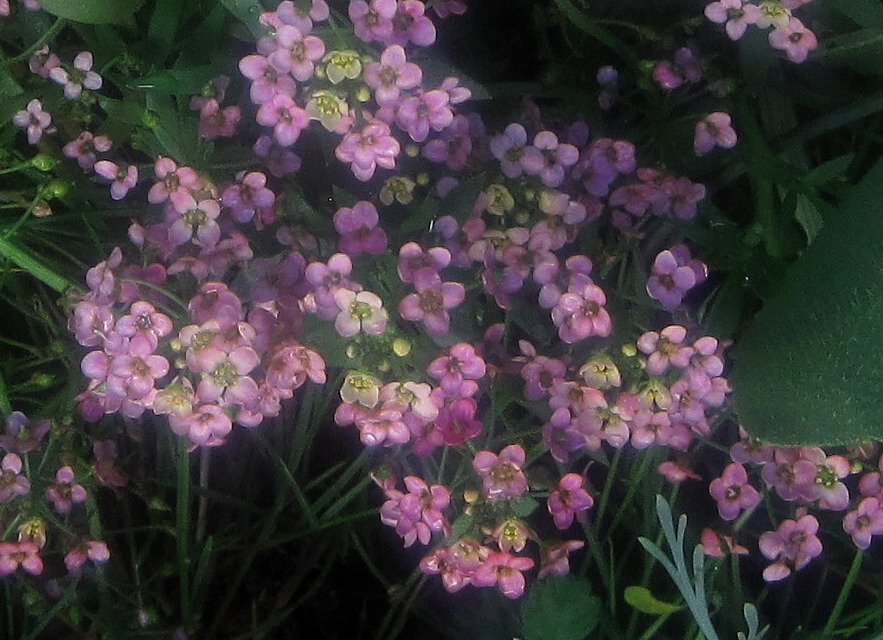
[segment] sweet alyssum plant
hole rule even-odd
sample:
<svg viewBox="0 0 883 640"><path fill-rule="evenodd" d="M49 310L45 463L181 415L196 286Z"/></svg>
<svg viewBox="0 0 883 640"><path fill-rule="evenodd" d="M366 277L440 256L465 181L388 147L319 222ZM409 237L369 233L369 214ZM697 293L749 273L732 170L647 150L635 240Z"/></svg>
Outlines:
<svg viewBox="0 0 883 640"><path fill-rule="evenodd" d="M470 107L476 87L449 69L440 72L427 51L450 15L468 15L466 3L416 0L282 2L273 8L232 6L255 35L229 68L210 76L177 109L169 94L149 93L136 119L107 79L126 94L124 61L95 63L101 51L81 51L70 57L47 38L26 55L31 98L10 119L23 143L53 147L41 152L93 190L136 210L127 236L85 274L85 286L71 296L68 326L83 351L78 368L87 381L75 398L80 415L89 423L120 415L129 424L146 423L180 438L178 522L188 524L189 454L227 446L235 430L259 431L321 394L329 410L317 416L344 438L357 435L379 495L380 521L396 532L404 547L419 549L419 572L450 593L491 587L510 600L576 571L590 577L584 588L603 594L604 605L594 610L609 637L629 637L653 607L632 596L647 591L654 565L638 553L646 567L631 598L631 617L618 613L625 586L617 578L614 535L659 491L676 498L682 485L708 481L706 504L720 516L701 533L704 554L731 558L748 553L763 559L762 580L774 584L803 569L824 551L817 512L834 512L859 550L882 532L883 458L864 447L829 455L819 447L770 447L739 430L727 400L726 343L702 331L697 306L710 269L684 238L697 222L707 191L702 184L657 165L630 141L596 133L584 120L563 121L535 107L503 121ZM127 480L116 464L112 441L95 443L94 462L53 466L54 483L46 480L49 461L71 449L73 435L49 440L37 473L31 451L0 442L6 452L0 477L0 573L22 579L42 574L45 558L62 551L69 571L78 572L85 563L114 563L114 544L72 530L92 490L79 479L91 469L91 479L121 490ZM791 17L795 5L711 3L706 16L737 40L747 24L772 28L768 44L802 63L814 40ZM705 599L701 555L694 556L694 586L684 583L685 524L675 536L670 514L658 506L663 532L675 556L674 566L648 538L659 531L653 518L640 543L670 573L700 628L709 638L716 610ZM683 154L725 153L737 145L737 123L724 111L710 112L697 122ZM704 85L701 56L688 47L657 63L649 73L659 92ZM8 437L21 439L48 428L20 413L9 413ZM861 563L860 551L824 628L835 629ZM617 101L615 69L605 69L603 108ZM733 624L751 637L761 637L754 608ZM193 610L167 614L188 633L199 630ZM31 499L40 474L51 507ZM42 194L24 214L37 215L48 203ZM755 511L767 506L767 521L750 526ZM91 504L91 530L98 532L99 505ZM188 609L188 579L181 579L182 609ZM524 605L527 629L534 604ZM179 546L179 572L188 549Z"/></svg>

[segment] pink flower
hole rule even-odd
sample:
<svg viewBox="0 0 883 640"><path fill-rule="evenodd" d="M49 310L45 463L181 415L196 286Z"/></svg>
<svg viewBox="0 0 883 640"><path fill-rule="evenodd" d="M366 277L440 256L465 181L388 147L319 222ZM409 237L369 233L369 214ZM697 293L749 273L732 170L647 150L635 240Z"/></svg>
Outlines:
<svg viewBox="0 0 883 640"><path fill-rule="evenodd" d="M518 598L523 594L526 584L522 572L531 569L535 564L532 559L501 551L499 552L491 552L487 558L478 568L472 581L475 586L497 586L506 597L512 599Z"/></svg>
<svg viewBox="0 0 883 640"><path fill-rule="evenodd" d="M290 73L295 80L304 82L312 78L315 72L314 63L325 55L325 44L318 36L304 34L297 27L289 25L282 25L276 30L275 38L279 48L269 54L268 59L270 63L277 71Z"/></svg>
<svg viewBox="0 0 883 640"><path fill-rule="evenodd" d="M878 497L865 497L854 510L848 512L844 518L843 523L844 530L850 534L856 547L866 550L870 545L872 535L883 535L883 507Z"/></svg>
<svg viewBox="0 0 883 640"><path fill-rule="evenodd" d="M737 463L730 463L724 470L721 476L710 483L709 490L710 495L717 501L719 512L722 518L729 521L735 519L742 511L754 508L760 502L760 496L756 489L748 483L747 473L742 465Z"/></svg>
<svg viewBox="0 0 883 640"><path fill-rule="evenodd" d="M120 200L124 198L130 189L134 187L137 183L138 177L138 171L136 165L120 166L113 162L106 160L102 160L95 163L94 169L97 174L105 178L113 181L110 188L111 197L115 200Z"/></svg>
<svg viewBox="0 0 883 640"><path fill-rule="evenodd" d="M379 255L387 249L387 237L385 232L379 225L379 215L374 205L367 201L359 201L351 207L342 207L333 215L333 221L335 228L341 235L339 246L340 251L350 257L364 253Z"/></svg>
<svg viewBox="0 0 883 640"><path fill-rule="evenodd" d="M711 529L706 527L701 533L700 539L705 555L712 557L724 557L729 554L745 555L749 555L750 551L743 546L736 544L732 537L721 534Z"/></svg>
<svg viewBox="0 0 883 640"><path fill-rule="evenodd" d="M473 462L473 467L482 479L485 498L490 501L496 501L519 497L527 491L528 487L527 480L522 470L526 458L526 454L520 445L508 445L498 455L486 450L476 452Z"/></svg>
<svg viewBox="0 0 883 640"><path fill-rule="evenodd" d="M39 547L35 542L29 541L16 544L12 543L0 543L0 577L8 576L13 573L20 567L32 575L38 575L42 573L43 569L43 561L39 554Z"/></svg>
<svg viewBox="0 0 883 640"><path fill-rule="evenodd" d="M94 136L91 132L83 131L76 139L66 144L62 149L63 154L67 157L75 159L80 167L85 170L91 170L97 160L95 151L106 152L112 147L112 140L106 136Z"/></svg>
<svg viewBox="0 0 883 640"><path fill-rule="evenodd" d="M436 484L429 486L423 479L416 476L408 476L403 479L408 493L389 488L386 493L388 499L380 509L381 522L396 529L397 533L404 538L404 547L410 547L416 540L425 545L429 543L433 532L444 532L450 527L442 512L450 503L450 492L445 486Z"/></svg>
<svg viewBox="0 0 883 640"><path fill-rule="evenodd" d="M768 37L769 43L772 48L785 51L789 60L796 63L801 63L805 61L809 53L818 47L818 41L814 33L803 25L797 17L791 17L787 24L772 31Z"/></svg>
<svg viewBox="0 0 883 640"><path fill-rule="evenodd" d="M108 561L110 557L110 553L106 543L94 540L88 540L73 548L64 558L64 562L69 571L74 571L80 568L88 560L98 563L102 563Z"/></svg>
<svg viewBox="0 0 883 640"><path fill-rule="evenodd" d="M361 331L369 335L380 335L385 331L388 319L388 315L383 306L382 300L375 294L367 291L355 292L347 289L339 288L334 293L334 299L340 310L335 320L335 328L342 337L353 337Z"/></svg>
<svg viewBox="0 0 883 640"><path fill-rule="evenodd" d="M434 379L438 380L442 389L449 395L457 395L466 382L473 382L467 387L472 387L475 381L485 376L486 372L486 364L483 358L477 354L474 347L467 343L457 343L449 348L447 355L434 359L427 368L427 373Z"/></svg>
<svg viewBox="0 0 883 640"><path fill-rule="evenodd" d="M52 133L56 130L51 125L52 118L48 112L43 111L42 102L38 99L34 98L28 104L25 110L17 111L12 120L15 125L27 129L28 144L36 144L40 139L44 133Z"/></svg>
<svg viewBox="0 0 883 640"><path fill-rule="evenodd" d="M661 251L654 260L651 275L647 282L646 289L651 298L658 300L667 310L672 310L680 305L687 291L706 278L706 268L704 264L691 258L689 250L683 245L678 245L668 250Z"/></svg>
<svg viewBox="0 0 883 640"><path fill-rule="evenodd" d="M765 569L763 573L764 580L772 582L784 579L792 572L805 567L812 559L820 554L822 550L822 543L816 535L819 525L817 519L811 515L805 515L795 520L784 520L775 531L762 533L759 539L759 547L763 555L774 562Z"/></svg>
<svg viewBox="0 0 883 640"><path fill-rule="evenodd" d="M593 506L594 500L585 488L585 479L580 474L570 473L563 476L559 481L555 489L551 491L547 501L547 509L552 516L556 526L560 529L567 529L573 522L574 518L580 519L584 512Z"/></svg>
<svg viewBox="0 0 883 640"><path fill-rule="evenodd" d="M450 95L445 91L437 89L420 93L404 99L398 106L395 113L396 124L409 134L412 140L416 142L422 142L426 140L430 131L441 131L451 124L454 118L454 114L450 107Z"/></svg>
<svg viewBox="0 0 883 640"><path fill-rule="evenodd" d="M436 30L431 20L425 16L425 4L419 0L398 0L396 4L396 12L391 21L392 25L392 31L384 43L404 45L411 42L419 46L427 46L436 41Z"/></svg>
<svg viewBox="0 0 883 640"><path fill-rule="evenodd" d="M260 105L256 114L255 119L259 124L273 128L273 136L280 146L289 147L295 143L303 130L307 128L310 122L310 118L304 109L298 105L290 95L282 93L278 93Z"/></svg>
<svg viewBox="0 0 883 640"><path fill-rule="evenodd" d="M725 29L731 40L738 40L743 36L748 26L757 22L761 15L761 10L757 5L741 0L719 0L706 6L704 12L706 17L711 21L718 24L726 22Z"/></svg>
<svg viewBox="0 0 883 640"><path fill-rule="evenodd" d="M102 77L91 69L93 64L93 55L89 52L81 52L74 58L73 69L67 70L61 66L57 66L49 70L49 77L59 84L64 85L64 95L68 98L73 100L79 98L84 87L93 91L102 87Z"/></svg>
<svg viewBox="0 0 883 640"><path fill-rule="evenodd" d="M391 134L389 125L377 119L372 119L360 130L347 132L335 150L335 155L340 161L351 165L353 173L360 181L368 181L373 177L377 167L392 169L396 167L396 160L401 150L399 142Z"/></svg>
<svg viewBox="0 0 883 640"><path fill-rule="evenodd" d="M709 152L716 146L727 149L734 147L737 141L737 135L731 124L731 116L724 112L715 112L708 115L696 124L694 142L694 149L697 155L702 155Z"/></svg>
<svg viewBox="0 0 883 640"><path fill-rule="evenodd" d="M604 306L606 302L606 296L603 290L595 284L588 284L577 291L563 293L551 312L552 321L558 328L559 337L569 345L591 336L607 337L612 332L612 321L609 314Z"/></svg>
<svg viewBox="0 0 883 640"><path fill-rule="evenodd" d="M364 71L364 79L366 84L375 91L375 100L380 107L393 105L398 101L401 90L407 90L418 86L422 79L422 69L417 65L406 61L405 51L401 45L391 45L383 51L379 62L374 62L367 65Z"/></svg>

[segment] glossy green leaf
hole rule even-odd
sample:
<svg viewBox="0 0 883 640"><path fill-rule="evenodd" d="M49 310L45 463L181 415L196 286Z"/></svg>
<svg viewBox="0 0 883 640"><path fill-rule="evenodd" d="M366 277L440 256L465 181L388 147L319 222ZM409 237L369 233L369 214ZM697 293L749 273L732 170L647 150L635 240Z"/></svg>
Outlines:
<svg viewBox="0 0 883 640"><path fill-rule="evenodd" d="M593 631L599 622L600 600L592 594L590 582L584 578L570 575L536 582L522 603L522 611L523 633L525 640L581 640Z"/></svg>
<svg viewBox="0 0 883 640"><path fill-rule="evenodd" d="M734 350L735 365L731 381L740 422L754 436L773 443L785 445L829 445L883 438L883 406L879 401L879 390L883 384L883 341L880 337L883 316L883 161L868 173L844 205L831 212L812 244L788 270Z"/></svg>
<svg viewBox="0 0 883 640"><path fill-rule="evenodd" d="M136 10L143 4L145 0L40 0L41 7L46 11L56 16L79 22L95 24L122 24L131 22L132 17Z"/></svg>
<svg viewBox="0 0 883 640"><path fill-rule="evenodd" d="M629 586L624 591L624 600L635 609L643 613L654 615L663 615L674 612L682 607L657 599L646 587L636 586Z"/></svg>

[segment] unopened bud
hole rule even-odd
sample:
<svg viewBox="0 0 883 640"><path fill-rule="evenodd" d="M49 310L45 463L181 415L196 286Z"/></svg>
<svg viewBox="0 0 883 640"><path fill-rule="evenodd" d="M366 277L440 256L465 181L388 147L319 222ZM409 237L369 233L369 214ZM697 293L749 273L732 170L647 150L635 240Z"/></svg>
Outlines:
<svg viewBox="0 0 883 640"><path fill-rule="evenodd" d="M39 170L44 172L52 170L59 162L56 158L46 153L40 153L32 158L31 162L32 166Z"/></svg>

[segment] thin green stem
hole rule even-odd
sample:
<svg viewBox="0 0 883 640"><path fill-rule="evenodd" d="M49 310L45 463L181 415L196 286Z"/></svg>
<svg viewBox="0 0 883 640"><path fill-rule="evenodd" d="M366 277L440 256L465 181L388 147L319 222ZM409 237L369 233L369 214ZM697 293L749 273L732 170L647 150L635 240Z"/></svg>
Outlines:
<svg viewBox="0 0 883 640"><path fill-rule="evenodd" d="M27 60L47 43L56 37L67 24L67 20L63 18L58 18L48 30L36 42L16 56L0 61L0 67L9 66L18 62Z"/></svg>
<svg viewBox="0 0 883 640"><path fill-rule="evenodd" d="M863 550L857 549L848 573L841 590L822 633L822 637L831 637L854 585L857 579L863 559Z"/></svg>
<svg viewBox="0 0 883 640"><path fill-rule="evenodd" d="M191 618L190 577L190 546L189 541L191 522L190 504L191 490L191 474L188 441L181 437L178 442L177 459L178 468L177 479L176 522L177 558L180 591L181 613L183 623L189 634Z"/></svg>

